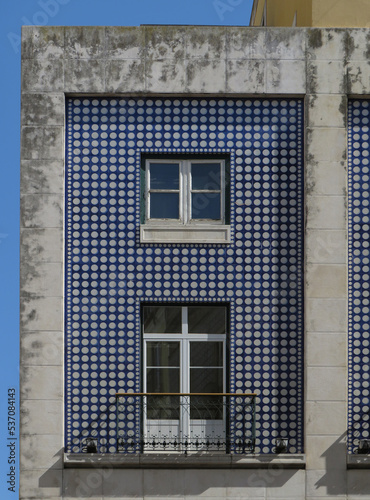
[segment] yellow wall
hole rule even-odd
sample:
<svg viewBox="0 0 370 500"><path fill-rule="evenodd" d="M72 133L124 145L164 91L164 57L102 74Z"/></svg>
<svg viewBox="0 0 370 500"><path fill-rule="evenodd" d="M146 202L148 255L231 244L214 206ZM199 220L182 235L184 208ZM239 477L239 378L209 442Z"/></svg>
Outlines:
<svg viewBox="0 0 370 500"><path fill-rule="evenodd" d="M370 27L370 0L313 0L312 19L312 26L319 27Z"/></svg>
<svg viewBox="0 0 370 500"><path fill-rule="evenodd" d="M297 12L297 17L296 26L301 27L307 26L320 27L370 27L370 0L254 0L251 19L251 26L260 26L262 21L265 2L266 2L267 20L266 26L292 26L295 12Z"/></svg>

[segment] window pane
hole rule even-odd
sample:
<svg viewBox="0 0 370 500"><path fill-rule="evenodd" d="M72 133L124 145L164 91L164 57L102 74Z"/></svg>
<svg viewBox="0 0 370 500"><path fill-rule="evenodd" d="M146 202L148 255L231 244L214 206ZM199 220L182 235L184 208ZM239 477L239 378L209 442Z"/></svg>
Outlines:
<svg viewBox="0 0 370 500"><path fill-rule="evenodd" d="M191 341L190 344L190 367L211 367L223 366L223 342L195 342Z"/></svg>
<svg viewBox="0 0 370 500"><path fill-rule="evenodd" d="M161 367L179 367L180 363L180 347L179 342L161 342L147 342L147 366L154 367L152 366Z"/></svg>
<svg viewBox="0 0 370 500"><path fill-rule="evenodd" d="M226 334L226 307L203 306L197 307L188 307L188 329L189 333L203 333Z"/></svg>
<svg viewBox="0 0 370 500"><path fill-rule="evenodd" d="M190 418L193 420L201 419L202 420L214 420L223 419L223 396L208 396L191 396L190 401Z"/></svg>
<svg viewBox="0 0 370 500"><path fill-rule="evenodd" d="M197 190L220 190L221 182L221 163L191 163L192 189Z"/></svg>
<svg viewBox="0 0 370 500"><path fill-rule="evenodd" d="M223 393L223 367L219 368L190 368L190 391L197 393Z"/></svg>
<svg viewBox="0 0 370 500"><path fill-rule="evenodd" d="M181 333L182 329L181 318L181 307L146 306L143 308L144 324L144 333Z"/></svg>
<svg viewBox="0 0 370 500"><path fill-rule="evenodd" d="M179 193L150 193L150 219L179 219Z"/></svg>
<svg viewBox="0 0 370 500"><path fill-rule="evenodd" d="M146 411L148 419L173 420L180 420L180 396L148 396L146 399Z"/></svg>
<svg viewBox="0 0 370 500"><path fill-rule="evenodd" d="M192 193L192 219L205 219L220 220L221 216L221 197L220 193L208 193Z"/></svg>
<svg viewBox="0 0 370 500"><path fill-rule="evenodd" d="M179 189L179 163L150 163L150 189Z"/></svg>
<svg viewBox="0 0 370 500"><path fill-rule="evenodd" d="M180 380L179 373L180 372L179 368L147 368L147 393L178 393L180 388L179 381Z"/></svg>

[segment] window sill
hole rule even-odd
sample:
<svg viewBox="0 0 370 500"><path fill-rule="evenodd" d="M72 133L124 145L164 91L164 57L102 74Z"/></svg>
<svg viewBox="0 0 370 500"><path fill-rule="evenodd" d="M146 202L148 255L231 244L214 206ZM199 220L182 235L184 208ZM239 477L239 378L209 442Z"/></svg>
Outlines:
<svg viewBox="0 0 370 500"><path fill-rule="evenodd" d="M230 231L230 226L228 225L205 224L174 225L164 223L160 225L145 224L140 226L140 243L182 243L227 244L231 242Z"/></svg>
<svg viewBox="0 0 370 500"><path fill-rule="evenodd" d="M350 454L352 455L347 455L347 469L370 469L370 455L366 455Z"/></svg>
<svg viewBox="0 0 370 500"><path fill-rule="evenodd" d="M263 454L238 455L210 453L200 454L180 454L172 453L127 455L119 454L95 454L79 453L77 454L64 454L64 465L68 468L108 467L119 468L164 468L162 469L187 468L252 469L264 469L273 467L277 467L285 469L305 469L305 454L289 454L271 455Z"/></svg>

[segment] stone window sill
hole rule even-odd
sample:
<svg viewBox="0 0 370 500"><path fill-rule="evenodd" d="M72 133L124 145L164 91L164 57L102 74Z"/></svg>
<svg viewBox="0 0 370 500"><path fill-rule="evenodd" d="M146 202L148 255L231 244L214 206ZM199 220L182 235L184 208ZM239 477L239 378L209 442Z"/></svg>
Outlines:
<svg viewBox="0 0 370 500"><path fill-rule="evenodd" d="M352 455L347 455L347 469L370 469L370 455L366 455L350 454Z"/></svg>
<svg viewBox="0 0 370 500"><path fill-rule="evenodd" d="M248 469L266 469L270 468L295 469L305 469L305 455L301 454L259 455L260 454L242 455L230 455L213 453L201 454L157 454L152 453L135 455L111 454L98 454L76 453L76 454L64 454L64 466L68 468L108 467L119 468L161 468L165 469L184 468L202 468L239 469L243 468Z"/></svg>
<svg viewBox="0 0 370 500"><path fill-rule="evenodd" d="M182 243L186 244L190 243L219 244L227 244L231 242L229 225L203 224L173 225L164 223L161 225L145 224L140 226L140 243Z"/></svg>

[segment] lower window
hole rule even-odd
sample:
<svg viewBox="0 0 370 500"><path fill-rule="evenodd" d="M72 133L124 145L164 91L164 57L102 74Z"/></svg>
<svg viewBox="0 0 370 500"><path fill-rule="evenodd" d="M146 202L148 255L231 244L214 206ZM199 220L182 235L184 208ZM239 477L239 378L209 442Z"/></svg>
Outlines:
<svg viewBox="0 0 370 500"><path fill-rule="evenodd" d="M143 356L144 360L143 387L145 395L143 401L143 443L144 451L226 451L227 442L226 435L227 406L225 402L226 377L225 362L226 356L227 310L226 306L143 306Z"/></svg>

